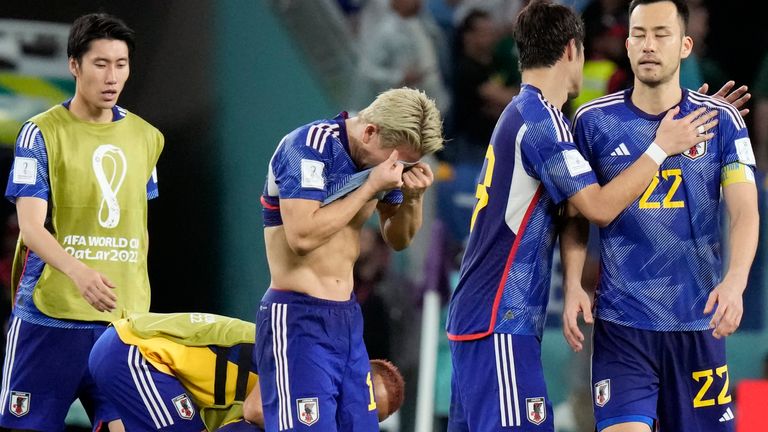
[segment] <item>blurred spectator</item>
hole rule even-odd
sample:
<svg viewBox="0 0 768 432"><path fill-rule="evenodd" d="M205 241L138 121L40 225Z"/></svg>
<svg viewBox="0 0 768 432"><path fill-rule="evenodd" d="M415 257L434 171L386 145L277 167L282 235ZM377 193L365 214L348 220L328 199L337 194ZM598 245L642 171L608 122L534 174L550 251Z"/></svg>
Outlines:
<svg viewBox="0 0 768 432"><path fill-rule="evenodd" d="M452 114L452 129L449 133L449 137L457 139L444 152L444 158L451 162L459 161L481 163L495 125L502 111L519 89L519 75L516 68L511 69L508 62L499 61L496 55L501 34L489 14L481 10L472 10L464 19L457 30L454 78L454 108Z"/></svg>
<svg viewBox="0 0 768 432"><path fill-rule="evenodd" d="M625 43L628 33L628 0L601 0L590 3L584 10L583 17L585 28L585 58L583 86L579 96L571 104L571 108L576 108L598 97L622 90L631 85L633 77L626 52Z"/></svg>
<svg viewBox="0 0 768 432"><path fill-rule="evenodd" d="M380 93L388 89L405 86L424 90L427 95L435 100L439 109L444 112L448 109L450 101L440 70L435 34L439 32L429 16L421 13L422 0L370 0L363 9L361 21L359 63L352 105L357 109L361 108Z"/></svg>

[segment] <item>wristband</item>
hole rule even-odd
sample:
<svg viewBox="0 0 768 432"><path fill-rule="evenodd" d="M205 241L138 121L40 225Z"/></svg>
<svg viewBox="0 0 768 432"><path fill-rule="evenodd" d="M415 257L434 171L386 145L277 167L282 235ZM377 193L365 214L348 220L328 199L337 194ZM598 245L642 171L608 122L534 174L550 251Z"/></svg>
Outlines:
<svg viewBox="0 0 768 432"><path fill-rule="evenodd" d="M654 142L653 141L645 152L645 154L649 156L657 165L661 165L667 157L666 153L659 145Z"/></svg>

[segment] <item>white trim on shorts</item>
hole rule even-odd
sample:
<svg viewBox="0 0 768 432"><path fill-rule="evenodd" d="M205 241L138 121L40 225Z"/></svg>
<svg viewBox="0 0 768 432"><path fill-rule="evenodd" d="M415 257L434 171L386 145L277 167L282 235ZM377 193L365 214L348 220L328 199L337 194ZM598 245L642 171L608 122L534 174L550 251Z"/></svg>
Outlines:
<svg viewBox="0 0 768 432"><path fill-rule="evenodd" d="M157 429L174 424L174 420L159 394L151 374L147 366L146 360L140 353L136 346L130 345L128 354L127 363L136 388Z"/></svg>
<svg viewBox="0 0 768 432"><path fill-rule="evenodd" d="M499 392L499 404L501 424L504 427L521 426L521 421L518 393L516 378L513 348L512 340L513 334L504 334L494 333L494 345L496 364L496 368Z"/></svg>
<svg viewBox="0 0 768 432"><path fill-rule="evenodd" d="M20 318L14 316L8 331L7 342L5 357L3 368L2 388L0 391L0 415L5 414L5 408L10 390L10 384L14 365L20 327L22 322Z"/></svg>
<svg viewBox="0 0 768 432"><path fill-rule="evenodd" d="M273 303L271 306L271 322L273 355L275 360L276 370L275 375L278 397L278 422L280 431L289 429L293 429L293 424L288 367L287 348L287 312L288 304L283 304Z"/></svg>

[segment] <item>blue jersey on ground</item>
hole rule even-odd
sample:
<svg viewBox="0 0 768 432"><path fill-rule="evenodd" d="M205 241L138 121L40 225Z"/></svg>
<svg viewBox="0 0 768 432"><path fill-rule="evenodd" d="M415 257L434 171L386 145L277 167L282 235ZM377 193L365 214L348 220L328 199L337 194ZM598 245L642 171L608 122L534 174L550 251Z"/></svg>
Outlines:
<svg viewBox="0 0 768 432"><path fill-rule="evenodd" d="M596 181L594 173L574 145L568 122L561 111L550 104L535 86L523 85L520 92L503 112L493 134L476 192L478 200L472 216L470 237L462 263L460 279L450 302L447 329L451 340L470 340L482 338L493 332L540 336L543 329L548 296L553 248L556 236L556 220L564 200Z"/></svg>
<svg viewBox="0 0 768 432"><path fill-rule="evenodd" d="M332 120L319 120L297 128L282 139L270 161L267 177L261 200L263 208L264 227L283 225L279 208L279 199L304 199L322 202L348 182L351 176L361 171L365 167L357 167L350 154L345 122L347 115L345 111ZM403 198L401 190L394 190L385 195L381 201L391 204L400 204Z"/></svg>
<svg viewBox="0 0 768 432"><path fill-rule="evenodd" d="M708 296L721 279L720 199L722 182L730 170L743 170L747 177L754 177L755 160L744 122L734 107L709 96L683 89L678 119L703 106L717 110L719 122L714 130L715 136L712 140L700 143L680 155L667 158L644 193L606 227L600 230L601 256L600 275L596 300L598 317L607 321L641 329L663 331L695 331L708 329L710 318L702 313ZM574 134L580 150L593 167L600 183L605 184L617 176L645 152L653 140L664 113L654 116L643 112L631 102L632 88L596 100L580 108L575 116Z"/></svg>
<svg viewBox="0 0 768 432"><path fill-rule="evenodd" d="M37 160L37 169L36 182L32 184L14 182L14 166L10 172L5 195L8 200L15 203L17 199L23 197L34 197L48 201L50 192L48 161L45 140L39 128L34 123L28 122L22 126L16 141L15 152L15 158L31 158ZM17 288L14 303L14 314L23 320L34 324L67 328L78 328L83 329L100 328L104 325L79 321L61 320L50 317L40 312L34 304L32 297L34 288L42 273L45 263L36 253L30 250L24 265L24 272ZM147 196L149 200L158 196L158 190L156 172L152 175L147 184ZM112 108L114 122L125 117L126 111L117 105ZM68 108L71 101L67 100L63 105Z"/></svg>

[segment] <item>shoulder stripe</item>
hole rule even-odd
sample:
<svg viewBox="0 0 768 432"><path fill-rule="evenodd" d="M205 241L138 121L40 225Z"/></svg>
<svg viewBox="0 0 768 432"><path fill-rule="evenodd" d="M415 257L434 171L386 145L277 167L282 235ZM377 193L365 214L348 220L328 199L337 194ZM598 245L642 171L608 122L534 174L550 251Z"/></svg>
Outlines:
<svg viewBox="0 0 768 432"><path fill-rule="evenodd" d="M36 137L40 132L39 128L33 123L29 122L24 125L24 126L19 134L20 138L18 147L30 149L34 148L35 140Z"/></svg>
<svg viewBox="0 0 768 432"><path fill-rule="evenodd" d="M559 110L550 104L539 94L538 96L542 104L548 112L555 128L557 132L557 137L560 142L573 142L568 126L564 123L562 119L557 113Z"/></svg>
<svg viewBox="0 0 768 432"><path fill-rule="evenodd" d="M733 105L710 96L701 94L690 90L689 94L692 101L711 107L724 109L728 114L737 129L741 129L746 127L746 125L738 110Z"/></svg>
<svg viewBox="0 0 768 432"><path fill-rule="evenodd" d="M575 111L574 119L578 117L582 112L597 106L598 105L603 106L604 103L609 102L623 101L624 97L624 91L620 91L614 93L597 98L584 104Z"/></svg>
<svg viewBox="0 0 768 432"><path fill-rule="evenodd" d="M602 108L623 103L624 101L623 97L616 99L607 99L598 103L593 103L586 105L582 106L576 113L574 117L574 125L582 115L587 112L593 109Z"/></svg>
<svg viewBox="0 0 768 432"><path fill-rule="evenodd" d="M330 136L331 135L339 139L340 131L339 125L334 123L335 124L317 124L311 126L307 134L306 145L313 148L319 152L322 153L324 149L325 143Z"/></svg>

